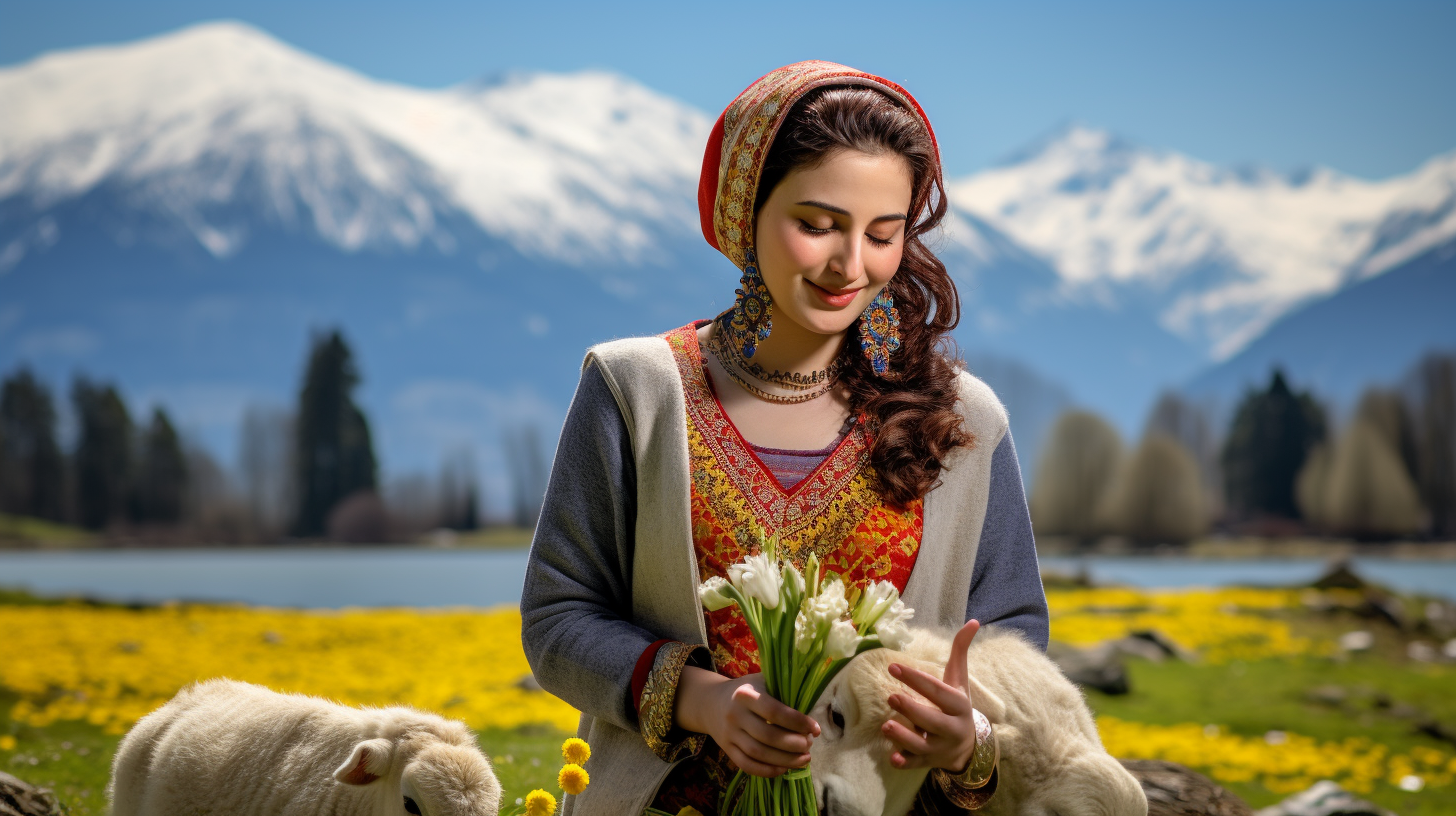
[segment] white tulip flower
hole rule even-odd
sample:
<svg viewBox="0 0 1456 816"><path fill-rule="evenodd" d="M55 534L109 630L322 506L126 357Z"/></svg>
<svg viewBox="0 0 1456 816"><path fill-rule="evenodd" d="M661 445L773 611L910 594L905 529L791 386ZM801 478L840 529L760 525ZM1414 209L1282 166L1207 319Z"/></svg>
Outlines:
<svg viewBox="0 0 1456 816"><path fill-rule="evenodd" d="M818 629L802 609L797 614L795 619L794 642L795 650L801 653L807 653L811 647L818 634Z"/></svg>
<svg viewBox="0 0 1456 816"><path fill-rule="evenodd" d="M854 611L853 620L857 626L863 626L873 621L895 601L899 599L899 594L893 584L887 581L875 581L866 587Z"/></svg>
<svg viewBox="0 0 1456 816"><path fill-rule="evenodd" d="M806 586L805 580L803 574L791 564L786 562L783 567L783 583L792 592L801 597L805 594Z"/></svg>
<svg viewBox="0 0 1456 816"><path fill-rule="evenodd" d="M734 604L733 600L721 591L730 585L723 577L713 576L704 581L700 586L698 592L702 604L708 611L717 611Z"/></svg>
<svg viewBox="0 0 1456 816"><path fill-rule="evenodd" d="M782 582L782 576L777 566L765 553L746 557L742 562L732 565L729 569L729 578L733 585L744 595L759 601L765 608L774 609L779 605Z"/></svg>
<svg viewBox="0 0 1456 816"><path fill-rule="evenodd" d="M901 599L896 598L890 606L880 617L874 627L875 633L880 637L882 644L889 648L900 649L909 643L911 636L906 624L914 616L914 610L906 606Z"/></svg>
<svg viewBox="0 0 1456 816"><path fill-rule="evenodd" d="M833 622L827 638L824 650L825 655L832 660L854 657L861 639L853 622L843 620Z"/></svg>
<svg viewBox="0 0 1456 816"><path fill-rule="evenodd" d="M815 596L806 598L803 603L802 608L817 629L841 618L848 612L849 607L842 581L835 579L828 579L821 584L819 593Z"/></svg>

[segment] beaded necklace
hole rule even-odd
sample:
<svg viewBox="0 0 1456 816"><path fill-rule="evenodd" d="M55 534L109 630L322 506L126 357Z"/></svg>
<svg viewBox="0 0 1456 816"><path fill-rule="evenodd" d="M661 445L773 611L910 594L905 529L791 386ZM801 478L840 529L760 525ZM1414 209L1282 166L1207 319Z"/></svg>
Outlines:
<svg viewBox="0 0 1456 816"><path fill-rule="evenodd" d="M709 347L730 377L740 386L755 396L768 401L784 404L796 404L818 398L833 389L841 364L838 357L827 369L818 370L806 375L797 372L785 373L776 371L771 374L764 374L762 368L746 360L730 340L720 325L715 325L709 336ZM789 394L777 393L764 389L765 384L784 387L801 393Z"/></svg>

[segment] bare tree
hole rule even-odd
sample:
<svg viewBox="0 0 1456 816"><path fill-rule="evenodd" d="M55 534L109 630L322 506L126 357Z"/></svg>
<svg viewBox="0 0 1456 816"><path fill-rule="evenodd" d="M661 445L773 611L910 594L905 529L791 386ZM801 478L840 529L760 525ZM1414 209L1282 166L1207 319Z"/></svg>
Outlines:
<svg viewBox="0 0 1456 816"><path fill-rule="evenodd" d="M1148 433L1135 452L1125 460L1112 486L1107 490L1099 507L1099 520L1106 531L1125 535L1138 541L1184 543L1205 531L1208 519L1198 465L1193 456L1179 441L1161 432Z"/></svg>
<svg viewBox="0 0 1456 816"><path fill-rule="evenodd" d="M513 497L513 521L520 527L533 527L537 521L544 496L548 475L548 464L542 446L538 429L533 424L524 424L503 434L503 447L511 482Z"/></svg>
<svg viewBox="0 0 1456 816"><path fill-rule="evenodd" d="M1366 420L1356 419L1333 448L1316 514L1332 531L1364 538L1382 538L1413 534L1424 526L1426 515L1415 486L1398 454L1391 446L1383 430Z"/></svg>
<svg viewBox="0 0 1456 816"><path fill-rule="evenodd" d="M1096 415L1085 411L1072 411L1062 415L1053 428L1038 464L1030 502L1031 517L1038 532L1090 539L1100 533L1097 515L1098 506L1120 463L1122 448L1120 437L1112 426Z"/></svg>
<svg viewBox="0 0 1456 816"><path fill-rule="evenodd" d="M253 406L245 411L240 436L239 461L244 499L254 524L267 534L276 535L283 531L294 516L297 500L294 433L294 419L292 413L284 409Z"/></svg>
<svg viewBox="0 0 1456 816"><path fill-rule="evenodd" d="M1203 507L1211 518L1222 512L1222 476L1219 464L1219 442L1209 415L1209 411L1172 392L1166 392L1159 399L1150 415L1144 430L1144 439L1154 433L1160 433L1177 441L1194 458L1204 492Z"/></svg>
<svg viewBox="0 0 1456 816"><path fill-rule="evenodd" d="M1419 362L1407 380L1413 414L1417 447L1417 479L1421 496L1431 515L1431 533L1438 537L1456 536L1456 353L1429 354Z"/></svg>

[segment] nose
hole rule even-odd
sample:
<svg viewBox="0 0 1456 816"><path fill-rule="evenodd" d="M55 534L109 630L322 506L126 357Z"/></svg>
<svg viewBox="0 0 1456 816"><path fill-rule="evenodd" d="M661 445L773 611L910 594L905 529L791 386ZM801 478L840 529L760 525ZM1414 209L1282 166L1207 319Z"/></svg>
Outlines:
<svg viewBox="0 0 1456 816"><path fill-rule="evenodd" d="M848 230L840 234L844 236L839 248L830 259L830 271L842 278L846 283L855 282L865 275L862 243L862 236L858 237Z"/></svg>

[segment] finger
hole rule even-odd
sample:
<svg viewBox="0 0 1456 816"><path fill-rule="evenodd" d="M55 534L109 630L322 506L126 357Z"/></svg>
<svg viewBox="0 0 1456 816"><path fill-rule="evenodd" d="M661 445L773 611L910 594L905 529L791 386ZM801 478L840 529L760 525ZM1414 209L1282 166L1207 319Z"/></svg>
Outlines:
<svg viewBox="0 0 1456 816"><path fill-rule="evenodd" d="M950 652L950 657L944 672L943 681L947 685L965 690L968 686L967 665L967 655L970 644L979 630L980 626L978 620L972 619L965 624L957 633L953 640Z"/></svg>
<svg viewBox="0 0 1456 816"><path fill-rule="evenodd" d="M755 694L754 698L748 701L748 709L769 723L787 730L807 735L817 732L817 723L810 717L765 694Z"/></svg>
<svg viewBox="0 0 1456 816"><path fill-rule="evenodd" d="M894 751L890 757L892 765L898 769L908 769L924 767L930 767L931 763L930 758L911 752L902 751Z"/></svg>
<svg viewBox="0 0 1456 816"><path fill-rule="evenodd" d="M745 734L737 743L740 750L752 760L784 770L803 766L808 764L810 756L807 752L784 751L762 743L755 740L751 734Z"/></svg>
<svg viewBox="0 0 1456 816"><path fill-rule="evenodd" d="M888 720L882 727L882 734L903 751L924 755L932 752L932 748L927 738L916 732L911 730L903 724L895 720Z"/></svg>
<svg viewBox="0 0 1456 816"><path fill-rule="evenodd" d="M908 719L915 728L932 735L953 736L959 733L963 728L959 723L960 718L949 715L940 709L919 703L903 695L891 695L888 701L890 706Z"/></svg>
<svg viewBox="0 0 1456 816"><path fill-rule="evenodd" d="M747 756L736 745L724 745L724 750L734 765L751 775L770 778L779 776L786 772L785 768L760 762Z"/></svg>
<svg viewBox="0 0 1456 816"><path fill-rule="evenodd" d="M970 708L969 695L963 688L953 687L929 674L914 668L900 664L892 664L889 668L891 675L936 705L947 714L954 716L961 716L967 713Z"/></svg>
<svg viewBox="0 0 1456 816"><path fill-rule="evenodd" d="M767 722L752 712L745 712L740 724L742 729L759 742L788 753L797 754L809 751L813 740L807 735L785 729Z"/></svg>

